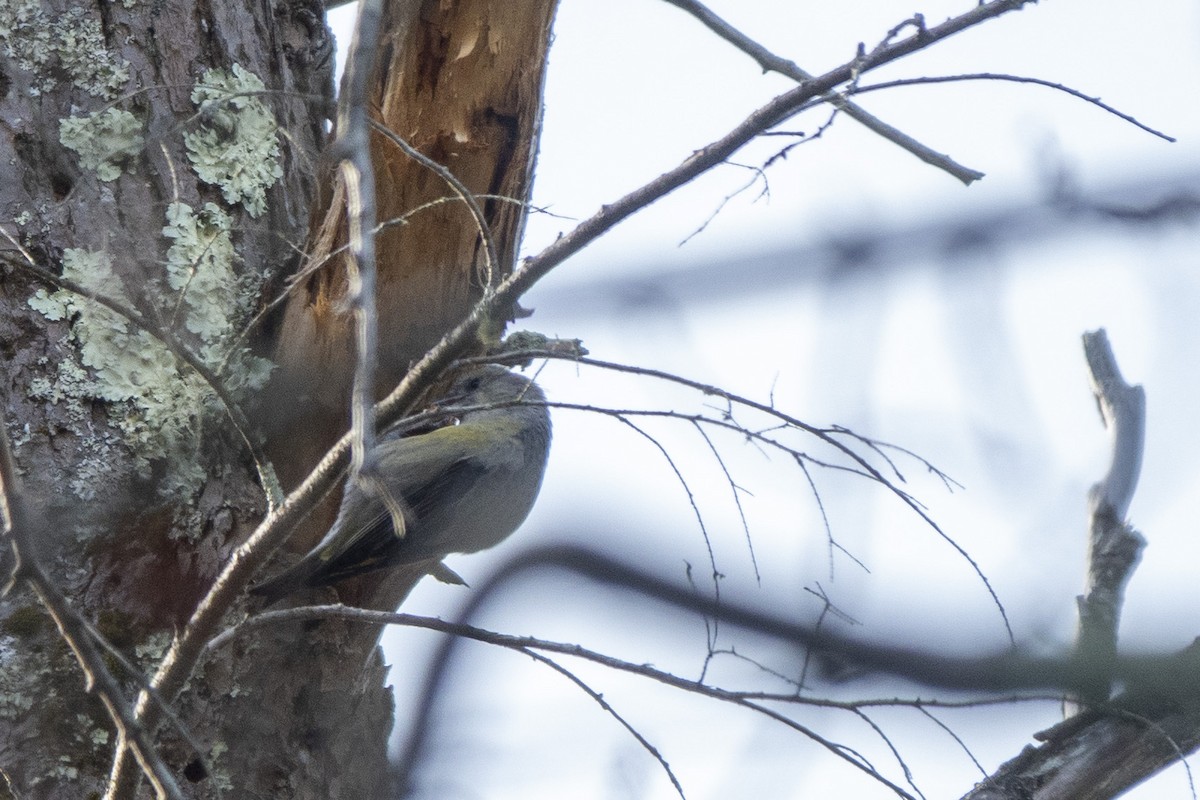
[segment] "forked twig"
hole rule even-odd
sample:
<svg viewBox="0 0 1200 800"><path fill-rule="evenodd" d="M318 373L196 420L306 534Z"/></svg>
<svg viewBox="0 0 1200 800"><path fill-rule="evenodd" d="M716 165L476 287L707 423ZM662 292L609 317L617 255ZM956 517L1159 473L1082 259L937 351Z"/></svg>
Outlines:
<svg viewBox="0 0 1200 800"><path fill-rule="evenodd" d="M839 93L830 91L822 95L822 99L877 134L906 150L924 162L944 171L967 185L984 177L984 173L961 165L945 154L939 153L868 112ZM814 79L813 75L804 70L792 61L775 54L731 25L697 0L663 0L691 14L717 35L754 59L764 71L773 71L786 76L800 83Z"/></svg>

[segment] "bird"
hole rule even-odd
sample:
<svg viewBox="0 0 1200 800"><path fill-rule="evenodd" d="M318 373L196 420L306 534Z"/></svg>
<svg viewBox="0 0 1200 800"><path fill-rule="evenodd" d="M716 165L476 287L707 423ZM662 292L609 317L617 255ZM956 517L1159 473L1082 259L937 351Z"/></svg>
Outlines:
<svg viewBox="0 0 1200 800"><path fill-rule="evenodd" d="M373 452L377 473L388 497L353 478L345 489L337 518L323 539L295 565L250 589L250 593L265 598L268 605L301 589L328 586L364 573L424 561L439 561L450 553L472 553L495 546L512 534L527 517L539 493L548 457L552 428L544 394L534 382L498 365L488 365L457 377L440 402L463 407L456 424L408 437L392 431L380 437ZM397 516L404 530L397 531Z"/></svg>

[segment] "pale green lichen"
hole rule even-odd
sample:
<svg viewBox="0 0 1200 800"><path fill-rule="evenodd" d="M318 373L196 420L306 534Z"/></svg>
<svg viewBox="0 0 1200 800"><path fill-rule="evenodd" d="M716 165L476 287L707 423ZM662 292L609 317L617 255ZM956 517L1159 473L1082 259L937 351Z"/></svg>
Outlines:
<svg viewBox="0 0 1200 800"><path fill-rule="evenodd" d="M223 757L228 751L228 744L223 741L217 741L212 745L209 755L209 765L211 769L211 779L218 790L227 792L233 789L232 775L222 763Z"/></svg>
<svg viewBox="0 0 1200 800"><path fill-rule="evenodd" d="M120 176L123 162L140 152L144 144L141 121L130 112L114 108L110 108L82 117L73 117L60 121L60 143L78 153L81 166L95 171L98 178L103 181L112 181Z"/></svg>
<svg viewBox="0 0 1200 800"><path fill-rule="evenodd" d="M37 232L47 234L51 232L51 221L53 211L48 202L42 201L36 203L31 207L23 207L13 216L12 220L16 225L29 229L21 232L25 237ZM12 159L9 164L16 165L16 160Z"/></svg>
<svg viewBox="0 0 1200 800"><path fill-rule="evenodd" d="M4 691L0 693L0 719L21 719L33 708L33 698L25 694L17 692Z"/></svg>
<svg viewBox="0 0 1200 800"><path fill-rule="evenodd" d="M153 665L158 663L166 653L173 640L173 636L166 632L151 633L144 642L135 646L134 651L135 660L141 665Z"/></svg>
<svg viewBox="0 0 1200 800"><path fill-rule="evenodd" d="M69 75L72 83L92 96L105 99L114 99L129 80L129 64L109 50L99 20L81 8L72 8L63 13L48 13L39 0L0 0L0 51L20 69L31 76L30 92L35 95L54 90L63 72Z"/></svg>
<svg viewBox="0 0 1200 800"><path fill-rule="evenodd" d="M51 768L48 777L68 781L76 781L79 777L79 771L77 767L73 765L72 757L65 755L60 755ZM37 778L32 783L38 783Z"/></svg>
<svg viewBox="0 0 1200 800"><path fill-rule="evenodd" d="M0 720L26 719L34 706L34 698L28 690L31 685L35 685L48 671L48 664L25 643L19 642L11 632L0 632Z"/></svg>
<svg viewBox="0 0 1200 800"><path fill-rule="evenodd" d="M69 352L59 359L54 380L36 381L30 392L53 402L67 402L68 416L89 433L80 443L81 456L70 484L78 497L88 501L107 489L107 482L113 478L114 450L122 441L134 457L133 464L140 475L148 478L151 464L160 458L179 465L193 462L199 446L197 418L207 405L209 392L196 375L180 370L174 355L150 334L134 328L126 319L92 301L63 289L49 294L42 288L27 302L51 320L72 319L64 346L78 346L78 364ZM69 249L63 255L63 276L96 294L128 304L127 297L106 253ZM86 405L97 398L124 409L110 416L122 434L121 440L91 431Z"/></svg>
<svg viewBox="0 0 1200 800"><path fill-rule="evenodd" d="M84 739L94 748L100 748L108 743L110 736L109 731L97 725L95 721L87 715L79 713L75 715L75 721L74 730L79 732L77 738Z"/></svg>
<svg viewBox="0 0 1200 800"><path fill-rule="evenodd" d="M157 488L163 496L175 498L193 496L207 478L199 457L205 419L221 411L212 388L190 367L182 363L159 339L97 302L66 290L49 292L41 288L29 300L29 305L51 320L71 322L53 372L31 380L31 396L62 406L73 430L82 435L77 448L81 454L69 485L79 499L93 500L118 479L111 468L123 451L133 456L132 465L137 475L149 478L152 464L166 464ZM163 279L145 284L147 297L159 296L164 317L177 338L215 372L235 397L264 386L272 364L251 354L247 348L231 346L238 324L248 316L261 279L254 275L237 277L230 215L211 202L198 212L182 202L169 205L163 234L168 241ZM132 306L107 253L68 248L63 255L63 276L96 296ZM94 400L107 401L116 432L94 426L91 413Z"/></svg>
<svg viewBox="0 0 1200 800"><path fill-rule="evenodd" d="M229 70L213 69L207 70L192 91L191 98L200 110L201 121L198 129L183 136L193 169L202 180L219 188L228 203L242 203L251 216L258 217L266 210L266 191L282 176L276 121L270 110L258 97L266 89L260 78L236 63Z"/></svg>
<svg viewBox="0 0 1200 800"><path fill-rule="evenodd" d="M208 476L203 466L195 459L178 460L172 465L172 469L162 478L158 486L158 493L165 497L188 497L194 494L204 483ZM170 532L170 538L184 538L194 542L199 535L202 520L196 515L188 515L191 520L182 520L176 515L176 525Z"/></svg>
<svg viewBox="0 0 1200 800"><path fill-rule="evenodd" d="M197 214L189 205L179 202L168 205L166 212L167 225L161 231L172 243L167 252L166 266L168 283L178 298L176 309L183 312L185 327L200 338L205 346L216 344L229 333L231 312L238 313L239 295L238 279L233 270L235 252L231 237L232 221L230 216L213 203L208 203Z"/></svg>
<svg viewBox="0 0 1200 800"><path fill-rule="evenodd" d="M18 451L25 445L34 439L31 424L27 422L18 428L10 429L9 434L11 441L11 446L14 451ZM18 466L18 474L25 474L25 471Z"/></svg>
<svg viewBox="0 0 1200 800"><path fill-rule="evenodd" d="M106 308L68 291L60 290L50 294L41 288L28 303L52 321L79 314L79 321L71 329L80 346L82 364L94 371L98 379L95 386L98 398L111 401L136 400L150 387L158 383L164 373L174 371L174 356L147 334L136 329L123 317ZM63 276L97 295L129 305L129 300L120 281L113 271L109 254L68 248L63 255Z"/></svg>
<svg viewBox="0 0 1200 800"><path fill-rule="evenodd" d="M81 764L88 763L102 764L105 756L111 757L111 749L93 746L91 731L104 726L103 712L93 700L88 701L79 679L78 665L48 618L35 630L29 630L26 623L13 619L12 612L40 610L36 597L26 587L18 586L7 597L17 608L5 608L5 621L0 632L0 725L16 720L24 727L37 731L54 731L61 734L64 746L40 759L39 768L27 776L30 787L46 781L75 781L88 772ZM20 794L22 798L32 797L69 796L60 792L28 791ZM7 798L11 795L0 789L0 797ZM72 747L71 739L84 746ZM70 753L61 757L56 753Z"/></svg>
<svg viewBox="0 0 1200 800"><path fill-rule="evenodd" d="M250 316L252 300L258 295L260 278L249 273L238 278L234 269L236 254L232 242L232 218L215 204L208 203L198 213L182 202L168 205L163 233L172 243L167 252L166 265L168 285L175 293L174 306L183 317L185 327L198 338L200 358L213 369L221 369L227 387L237 395L264 386L272 368L270 361L255 357L242 347L229 354L226 346L236 333L235 323Z"/></svg>

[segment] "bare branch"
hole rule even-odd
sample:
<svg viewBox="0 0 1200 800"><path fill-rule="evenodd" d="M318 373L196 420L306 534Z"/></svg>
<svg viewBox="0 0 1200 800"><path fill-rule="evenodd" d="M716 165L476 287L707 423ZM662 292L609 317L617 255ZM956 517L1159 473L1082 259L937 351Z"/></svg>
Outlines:
<svg viewBox="0 0 1200 800"><path fill-rule="evenodd" d="M788 427L809 433L850 460L853 467L821 461L801 451L786 447L775 440L731 422L670 411L654 411L631 409L603 409L592 406L552 403L553 407L593 411L613 415L666 416L733 430L771 447L780 449L794 457L806 474L815 494L816 490L805 466L805 461L831 469L847 470L878 482L905 504L962 557L975 573L989 595L1001 618L1010 641L1015 641L1007 613L992 585L980 566L968 552L933 519L925 508L914 497L888 478L862 455L834 436L847 435L862 442L874 452L880 452L881 443L857 435L842 427L819 428L787 414L772 406L735 394L716 386L701 383L664 371L609 362L552 351L536 351L537 357L557 358L615 371L652 377L677 384L771 416ZM836 547L846 552L833 538L824 509L820 506L831 548ZM924 466L945 481L950 479L926 460L917 458ZM500 357L518 360L531 357L531 351L521 353L510 353ZM880 453L889 467L894 470L895 464ZM463 359L463 363L473 363L472 359Z"/></svg>
<svg viewBox="0 0 1200 800"><path fill-rule="evenodd" d="M355 320L356 362L351 399L352 441L351 480L358 480L360 473L365 473L366 486L381 486L373 460L375 433L374 404L377 339L375 237L376 214L374 173L369 145L368 88L377 54L382 18L382 0L365 0L360 5L346 68L345 88L339 102L336 139L331 150L339 159L339 169L347 191L348 238L350 258L346 260L349 282L344 301Z"/></svg>
<svg viewBox="0 0 1200 800"><path fill-rule="evenodd" d="M944 171L968 185L984 177L984 173L959 164L947 155L937 152L866 111L837 92L827 92L821 98L882 137L891 141L923 161ZM664 0L692 15L717 35L754 59L765 72L774 71L801 83L812 80L813 76L791 61L775 54L738 30L697 0Z"/></svg>
<svg viewBox="0 0 1200 800"><path fill-rule="evenodd" d="M900 41L883 45L861 58L856 58L777 97L751 114L725 136L694 152L678 166L600 210L532 258L528 259L501 283L494 294L483 299L468 316L425 355L409 372L397 388L381 404L381 414L397 414L417 397L421 389L454 359L477 332L481 324L518 300L521 295L557 266L630 216L719 164L756 137L788 118L814 100L856 76L928 47L955 34L1031 4L1035 0L993 0Z"/></svg>
<svg viewBox="0 0 1200 800"><path fill-rule="evenodd" d="M1141 386L1129 386L1122 378L1105 331L1101 329L1084 334L1083 341L1095 395L1104 422L1113 437L1112 460L1106 475L1089 493L1091 516L1088 555L1088 570L1085 594L1078 598L1079 620L1077 639L1077 657L1093 668L1088 673L1095 680L1079 688L1082 698L1091 704L1107 701L1110 691L1112 666L1116 659L1118 628L1125 587L1139 560L1146 541L1124 520L1139 477L1145 430L1145 395Z"/></svg>
<svg viewBox="0 0 1200 800"><path fill-rule="evenodd" d="M1150 698L1143 694L1128 693L1114 701L1119 705L1089 710L1035 736L1044 742L1040 747L1028 747L968 793L963 800L1110 800L1163 768L1180 762L1200 745L1197 733L1200 721L1194 700L1183 696ZM1194 653L1189 664L1181 661L1189 657L1185 651L1178 667L1194 671L1196 666ZM1139 706L1138 712L1125 709L1125 704Z"/></svg>
<svg viewBox="0 0 1200 800"><path fill-rule="evenodd" d="M688 611L719 617L726 624L751 630L828 655L872 672L882 672L937 687L995 691L1057 687L1061 689L1079 685L1087 665L1081 665L1069 652L1052 657L1034 655L1014 649L966 658L863 642L833 631L816 632L785 617L726 601L721 604L600 554L579 547L548 547L520 553L474 593L460 619L469 620L501 589L530 573L559 569L590 578L606 588L618 588ZM1193 678L1200 647L1190 653L1120 658L1116 674L1138 686L1141 700L1130 699L1131 708L1157 708L1156 716L1168 715L1169 724L1158 723L1147 729L1147 723L1121 715L1125 752L1134 753L1140 742L1152 744L1137 761L1144 767L1151 758L1158 767L1196 744L1198 735L1194 724L1197 692ZM435 670L419 693L423 703L411 726L410 743L402 762L410 767L418 762L441 689L441 669ZM454 639L446 641L436 662L444 666L454 647ZM760 711L799 730L795 722L766 708ZM1186 732L1188 741L1165 746L1164 735L1171 738ZM595 661L621 668L619 661L597 653ZM575 655L583 655L578 645L562 645ZM1111 758L1101 750L1094 753L1111 767ZM698 691L722 695L724 691L710 687ZM673 676L661 678L669 685L680 685ZM1151 714L1142 712L1140 717L1152 721ZM835 744L830 749L847 757ZM467 637L475 638L470 630L462 629Z"/></svg>
<svg viewBox="0 0 1200 800"><path fill-rule="evenodd" d="M1089 706L1037 737L1045 743L1038 748L1028 748L1004 765L966 796L972 800L1068 800L1099 800L1112 797L1200 747L1200 719L1192 688L1182 682L1193 682L1198 655L1197 643L1160 663L1158 675L1140 674L1128 680L1128 691L1109 702L1113 679L1121 676L1123 659L1117 655L1117 633L1125 586L1146 541L1124 521L1140 472L1145 426L1145 397L1141 386L1129 386L1122 377L1103 329L1083 334L1083 344L1099 409L1113 440L1112 462L1104 479L1089 491L1091 514L1087 593L1078 598L1079 622L1075 655L1077 683L1071 686ZM1020 788L1036 785L1036 792Z"/></svg>
<svg viewBox="0 0 1200 800"><path fill-rule="evenodd" d="M258 627L288 621L305 621L324 618L348 619L368 624L395 624L428 629L507 648L537 658L536 651L553 652L596 663L608 668L650 679L668 686L754 711L798 732L905 798L913 796L882 775L866 758L845 746L832 742L791 718L764 705L759 700L848 711L864 719L862 708L873 706L905 706L916 707L939 704L925 701L891 700L870 700L858 702L839 702L788 695L732 691L675 675L646 664L635 664L575 644L497 633L463 623L399 613L390 613L336 605L305 607L266 612L251 618L213 638L205 652L227 645L235 637ZM446 666L447 654L444 650L432 679L437 679ZM665 762L641 735L631 730L665 768ZM410 751L409 757L401 759L401 764L412 766L416 751ZM418 737L428 727L418 724L413 729ZM868 724L882 735L877 726L868 719ZM436 698L429 698L426 706L431 707ZM1014 698L1005 698L995 702L1012 702Z"/></svg>
<svg viewBox="0 0 1200 800"><path fill-rule="evenodd" d="M1093 390L1105 425L1111 432L1113 441L1112 461L1104 478L1093 490L1095 504L1109 506L1116 518L1124 520L1139 478L1144 446L1146 415L1144 390L1140 385L1130 386L1122 378L1104 328L1083 335L1085 354L1091 374Z"/></svg>

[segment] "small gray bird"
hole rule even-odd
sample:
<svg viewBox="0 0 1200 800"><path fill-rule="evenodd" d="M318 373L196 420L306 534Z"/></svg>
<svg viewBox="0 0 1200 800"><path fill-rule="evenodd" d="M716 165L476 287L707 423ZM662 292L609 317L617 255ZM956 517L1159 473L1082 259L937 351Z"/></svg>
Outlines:
<svg viewBox="0 0 1200 800"><path fill-rule="evenodd" d="M376 445L375 456L380 478L403 513L404 531L397 532L386 502L354 481L346 489L336 521L322 541L297 564L250 590L271 603L300 588L326 586L369 571L443 557L450 553L472 553L494 546L510 535L525 520L538 494L547 461L551 430L544 394L532 381L492 364L463 375L455 381L441 402L465 407L498 406L461 413L458 424L411 436L384 435Z"/></svg>

